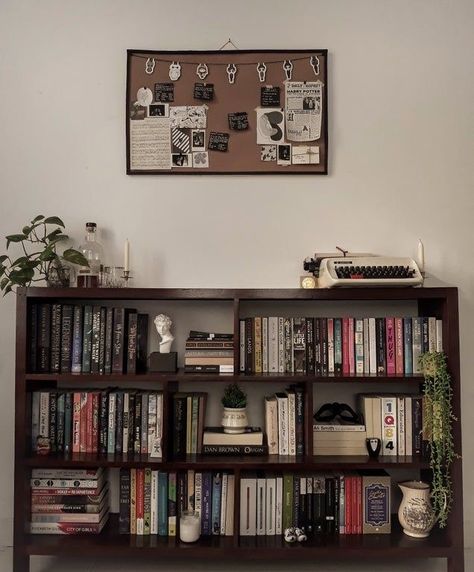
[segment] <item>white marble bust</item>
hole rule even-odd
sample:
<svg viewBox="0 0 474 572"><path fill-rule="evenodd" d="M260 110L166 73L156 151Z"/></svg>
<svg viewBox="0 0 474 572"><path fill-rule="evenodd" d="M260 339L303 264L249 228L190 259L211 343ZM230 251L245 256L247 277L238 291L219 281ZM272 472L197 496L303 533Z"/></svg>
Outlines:
<svg viewBox="0 0 474 572"><path fill-rule="evenodd" d="M154 323L157 331L161 339L160 343L159 352L164 354L165 353L170 353L172 344L174 337L171 332L170 328L172 324L172 320L167 316L163 314L160 314L155 317Z"/></svg>

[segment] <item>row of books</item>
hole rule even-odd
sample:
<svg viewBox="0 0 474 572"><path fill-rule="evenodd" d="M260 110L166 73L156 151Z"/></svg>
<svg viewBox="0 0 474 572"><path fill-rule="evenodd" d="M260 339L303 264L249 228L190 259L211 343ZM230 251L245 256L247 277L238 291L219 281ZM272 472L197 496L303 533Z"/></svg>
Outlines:
<svg viewBox="0 0 474 572"><path fill-rule="evenodd" d="M184 360L185 368L185 372L194 373L234 373L234 347L233 334L216 334L207 332L191 331L185 343L185 356Z"/></svg>
<svg viewBox="0 0 474 572"><path fill-rule="evenodd" d="M40 454L59 454L84 453L119 454L134 453L162 457L163 413L163 396L161 392L132 390L118 390L112 387L104 390L60 391L32 391L31 436L32 450Z"/></svg>
<svg viewBox="0 0 474 572"><path fill-rule="evenodd" d="M201 536L221 535L232 536L234 528L234 474L222 472L196 472L192 470L173 472L156 471L150 468L138 469L129 469L121 468L120 473L120 499L119 530L121 534L179 536L179 520L184 511L196 511L201 517Z"/></svg>
<svg viewBox="0 0 474 572"><path fill-rule="evenodd" d="M34 373L86 373L99 374L122 373L142 373L147 370L148 314L138 314L136 310L119 307L105 307L93 305L79 305L42 303L31 305L28 310L28 371Z"/></svg>
<svg viewBox="0 0 474 572"><path fill-rule="evenodd" d="M74 534L93 533L98 534L106 524L109 514L109 498L107 472L101 468L96 469L33 469L30 483L31 493L31 516L29 529L31 533L40 534Z"/></svg>
<svg viewBox="0 0 474 572"><path fill-rule="evenodd" d="M349 534L386 533L391 532L390 499L390 476L384 471L365 471L361 473L338 473L306 475L291 474L255 473L242 474L240 485L240 536L281 535L286 528L294 526L304 527L307 534Z"/></svg>
<svg viewBox="0 0 474 572"><path fill-rule="evenodd" d="M303 455L305 451L304 430L304 417L305 403L304 388L298 384L291 386L286 392L278 392L271 396L265 397L265 427L267 438L269 454L290 455Z"/></svg>
<svg viewBox="0 0 474 572"><path fill-rule="evenodd" d="M254 317L240 320L240 337L239 341L240 371L247 373L291 373L324 375L369 375L373 374L388 375L402 374L407 375L421 373L419 358L422 353L442 350L442 321L434 317L336 318L314 318Z"/></svg>
<svg viewBox="0 0 474 572"><path fill-rule="evenodd" d="M172 431L171 450L173 457L177 458L184 457L191 454L198 454L202 453L203 439L203 433L206 413L207 393L201 392L179 392L173 394L172 405Z"/></svg>

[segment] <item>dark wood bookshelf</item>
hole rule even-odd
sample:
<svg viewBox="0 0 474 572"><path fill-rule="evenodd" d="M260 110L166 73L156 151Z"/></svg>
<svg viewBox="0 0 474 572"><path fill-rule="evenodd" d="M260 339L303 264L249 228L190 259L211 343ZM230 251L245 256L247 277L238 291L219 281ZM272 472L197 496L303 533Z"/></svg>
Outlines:
<svg viewBox="0 0 474 572"><path fill-rule="evenodd" d="M188 304L198 301L228 301L233 311L235 365L239 372L239 320L248 311L249 305L267 301L347 302L347 312L351 314L350 301L383 302L401 301L416 303L418 315L431 315L443 320L443 343L453 381L454 432L455 450L461 455L461 433L458 298L457 288L448 287L418 288L365 288L312 290L296 289L80 289L35 288L19 289L17 297L15 419L14 572L30 572L30 555L76 555L133 557L137 568L137 557L171 557L202 559L237 557L248 560L301 559L327 558L346 560L355 559L447 558L449 572L464 572L462 486L462 458L455 459L452 472L454 501L446 530L435 529L427 539L412 539L401 531L396 515L392 515L392 533L387 535L342 535L310 537L305 544L287 545L280 536L238 537L240 473L247 470L263 470L296 472L344 470L353 471L382 468L392 471L409 471L413 478L432 479L428 461L420 457L380 457L374 460L364 456L313 456L313 384L352 384L356 393L360 384L369 383L383 392L390 392L390 386L422 390L423 380L419 375L379 376L375 375L327 376L288 374L202 374L186 373L181 369L175 373L126 375L42 374L27 372L27 313L30 304L40 302L78 303L92 300L116 302L173 300ZM168 418L168 397L189 380L199 389L199 382L236 383L303 383L305 390L305 455L300 457L265 456L237 457L195 455L180 459L170 458L165 434L162 459L139 455L111 455L81 454L68 457L32 455L29 449L29 394L39 388L53 389L71 386L106 385L123 382L145 389L152 383L159 383L164 394L164 428ZM98 467L123 468L150 467L161 470L232 470L236 476L234 536L203 537L194 545L183 544L174 538L118 535L118 516L113 513L101 534L70 536L27 534L30 504L29 480L32 468L77 468Z"/></svg>

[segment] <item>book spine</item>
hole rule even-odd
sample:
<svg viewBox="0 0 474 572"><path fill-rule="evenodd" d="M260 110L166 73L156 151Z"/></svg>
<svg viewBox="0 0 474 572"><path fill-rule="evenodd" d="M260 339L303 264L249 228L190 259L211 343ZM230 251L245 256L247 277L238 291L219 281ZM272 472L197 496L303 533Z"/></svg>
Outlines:
<svg viewBox="0 0 474 572"><path fill-rule="evenodd" d="M202 504L201 527L202 535L207 536L211 535L211 505L212 483L212 478L211 473L205 471L202 475Z"/></svg>
<svg viewBox="0 0 474 572"><path fill-rule="evenodd" d="M314 318L314 338L315 360L315 376L322 376L322 362L321 353L322 349L321 334L321 318Z"/></svg>
<svg viewBox="0 0 474 572"><path fill-rule="evenodd" d="M262 317L262 373L268 373L269 369L268 362L268 317Z"/></svg>
<svg viewBox="0 0 474 572"><path fill-rule="evenodd" d="M83 332L83 307L75 304L73 314L73 323L72 346L72 364L71 369L72 373L82 373L82 354Z"/></svg>
<svg viewBox="0 0 474 572"><path fill-rule="evenodd" d="M382 440L382 447L383 455L392 456L397 456L397 397L382 397L382 423L383 427Z"/></svg>
<svg viewBox="0 0 474 572"><path fill-rule="evenodd" d="M269 454L269 448L265 445L202 445L202 453L210 455L243 455L247 456L254 455L264 455Z"/></svg>
<svg viewBox="0 0 474 572"><path fill-rule="evenodd" d="M99 451L102 455L107 453L107 444L108 440L107 436L108 428L108 392L104 390L100 394L100 402L99 425Z"/></svg>
<svg viewBox="0 0 474 572"><path fill-rule="evenodd" d="M293 318L285 318L284 321L284 354L285 366L284 371L287 373L294 373L293 348Z"/></svg>
<svg viewBox="0 0 474 572"><path fill-rule="evenodd" d="M106 318L107 310L104 306L100 310L99 338L99 353L98 357L99 365L99 374L105 374L105 363L106 341Z"/></svg>
<svg viewBox="0 0 474 572"><path fill-rule="evenodd" d="M262 321L261 317L256 317L253 319L254 335L254 354L253 352L254 365L253 369L255 373L262 373Z"/></svg>
<svg viewBox="0 0 474 572"><path fill-rule="evenodd" d="M349 375L350 371L349 358L349 318L345 316L342 320L342 350L343 362L342 367L343 367L342 371L344 375Z"/></svg>
<svg viewBox="0 0 474 572"><path fill-rule="evenodd" d="M61 373L70 373L72 370L72 355L73 331L74 309L72 305L64 305L62 310L61 327L61 346L60 369Z"/></svg>
<svg viewBox="0 0 474 572"><path fill-rule="evenodd" d="M151 468L145 468L144 471L144 535L150 536L151 530L151 479L152 481L151 472L152 474Z"/></svg>
<svg viewBox="0 0 474 572"><path fill-rule="evenodd" d="M278 373L285 373L285 348L284 317L278 317Z"/></svg>
<svg viewBox="0 0 474 572"><path fill-rule="evenodd" d="M195 495L194 510L201 520L202 514L202 472L195 472L195 482L194 493Z"/></svg>
<svg viewBox="0 0 474 572"><path fill-rule="evenodd" d="M233 536L234 532L234 508L235 486L235 477L232 473L227 476L228 481L227 488L226 518L225 527L225 536ZM196 497L197 499L197 492Z"/></svg>
<svg viewBox="0 0 474 572"><path fill-rule="evenodd" d="M121 390L116 392L115 407L115 453L118 454L122 453L123 447L123 424L124 398L124 394Z"/></svg>
<svg viewBox="0 0 474 572"><path fill-rule="evenodd" d="M116 428L115 424L116 420L116 393L113 392L108 395L108 421L107 444L107 454L114 454L115 450L115 446Z"/></svg>
<svg viewBox="0 0 474 572"><path fill-rule="evenodd" d="M269 365L268 363L270 373L279 373L279 350L278 327L278 317L268 317L268 359Z"/></svg>
<svg viewBox="0 0 474 572"><path fill-rule="evenodd" d="M302 389L298 387L295 390L295 416L296 438L296 455L303 455L305 451L304 434L304 394Z"/></svg>
<svg viewBox="0 0 474 572"><path fill-rule="evenodd" d="M100 523L85 524L75 523L29 523L29 532L32 534L59 534L64 535L93 534L99 534L104 526L105 522L103 521Z"/></svg>
<svg viewBox="0 0 474 572"><path fill-rule="evenodd" d="M130 470L125 468L120 468L120 486L119 509L119 534L130 534Z"/></svg>
<svg viewBox="0 0 474 572"><path fill-rule="evenodd" d="M245 336L246 346L245 369L245 373L249 374L253 373L254 369L253 344L253 318L245 318Z"/></svg>
<svg viewBox="0 0 474 572"><path fill-rule="evenodd" d="M386 373L389 375L395 375L396 371L396 360L395 337L395 325L393 317L388 317L385 324L386 326L386 346L385 350L386 354Z"/></svg>
<svg viewBox="0 0 474 572"><path fill-rule="evenodd" d="M282 529L284 530L294 525L293 516L293 501L294 497L293 484L293 474L283 474L283 500L282 523Z"/></svg>
<svg viewBox="0 0 474 572"><path fill-rule="evenodd" d="M221 502L222 480L222 473L218 472L214 473L212 481L212 507L211 511L212 525L211 524L212 531L212 535L220 535L220 510Z"/></svg>
<svg viewBox="0 0 474 572"><path fill-rule="evenodd" d="M158 470L153 470L151 474L151 504L150 527L150 535L158 535Z"/></svg>
<svg viewBox="0 0 474 572"><path fill-rule="evenodd" d="M414 374L421 374L421 366L419 362L419 359L422 353L422 318L414 317L412 320L412 368Z"/></svg>
<svg viewBox="0 0 474 572"><path fill-rule="evenodd" d="M149 403L149 393L143 393L142 396L141 419L140 445L139 453L143 455L147 454L148 436L148 425Z"/></svg>
<svg viewBox="0 0 474 572"><path fill-rule="evenodd" d="M402 395L397 398L397 454L400 456L404 456L407 454L405 448L405 436L406 422L405 403L405 399Z"/></svg>
<svg viewBox="0 0 474 572"><path fill-rule="evenodd" d="M398 317L395 320L395 369L397 375L402 375L404 372L404 342L403 319Z"/></svg>
<svg viewBox="0 0 474 572"><path fill-rule="evenodd" d="M413 442L412 447L414 455L421 455L422 451L422 429L423 425L422 412L422 398L418 396L412 397L412 420Z"/></svg>
<svg viewBox="0 0 474 572"><path fill-rule="evenodd" d="M338 375L343 374L343 354L342 350L343 346L343 337L342 318L334 318L334 373Z"/></svg>
<svg viewBox="0 0 474 572"><path fill-rule="evenodd" d="M37 368L40 373L48 373L50 369L51 328L51 304L39 304L38 331L38 340L37 363Z"/></svg>
<svg viewBox="0 0 474 572"><path fill-rule="evenodd" d="M168 532L169 528L168 523L168 474L162 471L159 471L158 476L158 536L168 536Z"/></svg>
<svg viewBox="0 0 474 572"><path fill-rule="evenodd" d="M349 371L350 375L355 375L355 345L354 340L355 342L354 327L354 319L350 317L348 323L349 327L348 336L348 342L349 346L348 350L349 356Z"/></svg>
<svg viewBox="0 0 474 572"><path fill-rule="evenodd" d="M82 353L82 373L91 373L91 362L92 340L92 313L93 311L92 306L87 305L84 307L83 330Z"/></svg>
<svg viewBox="0 0 474 572"><path fill-rule="evenodd" d="M173 452L174 456L179 457L185 456L186 452L186 432L185 428L186 414L186 398L184 397L174 396L173 403L174 407L173 408Z"/></svg>
<svg viewBox="0 0 474 572"><path fill-rule="evenodd" d="M72 401L73 399L73 395L70 391L65 394L65 403L64 426L64 452L69 455L72 451L72 413L73 405Z"/></svg>
<svg viewBox="0 0 474 572"><path fill-rule="evenodd" d="M73 408L72 445L72 449L73 453L79 453L80 451L81 420L81 392L74 392L73 397Z"/></svg>
<svg viewBox="0 0 474 572"><path fill-rule="evenodd" d="M305 330L306 334L306 339L305 343L306 351L306 373L310 375L314 375L315 371L315 364L314 331L314 318L306 318L306 326Z"/></svg>
<svg viewBox="0 0 474 572"><path fill-rule="evenodd" d="M91 357L91 374L99 374L99 362L100 340L100 318L101 310L100 306L93 306L92 317L92 334Z"/></svg>
<svg viewBox="0 0 474 572"><path fill-rule="evenodd" d="M137 473L137 469L133 468L130 471L130 534L134 535L137 534Z"/></svg>
<svg viewBox="0 0 474 572"><path fill-rule="evenodd" d="M428 320L428 340L429 352L436 352L437 350L437 341L436 322L436 318L434 317L429 317Z"/></svg>
<svg viewBox="0 0 474 572"><path fill-rule="evenodd" d="M412 397L405 397L405 420L406 424L405 429L405 453L408 457L413 455L413 430L412 407Z"/></svg>
<svg viewBox="0 0 474 572"><path fill-rule="evenodd" d="M294 391L287 391L288 415L288 454L293 456L296 455L296 424L295 393Z"/></svg>
<svg viewBox="0 0 474 572"><path fill-rule="evenodd" d="M321 318L321 350L322 372L322 376L328 376L328 339L327 322L327 318Z"/></svg>
<svg viewBox="0 0 474 572"><path fill-rule="evenodd" d="M369 318L368 323L369 321L369 362L370 374L377 374L377 358L376 327L376 318Z"/></svg>
<svg viewBox="0 0 474 572"><path fill-rule="evenodd" d="M281 455L289 455L289 438L288 425L289 421L288 402L288 398L281 396L277 396L278 412L278 419L279 433L278 437L279 449L278 453Z"/></svg>
<svg viewBox="0 0 474 572"><path fill-rule="evenodd" d="M443 333L442 320L437 318L436 323L436 351L438 352L442 352L443 350Z"/></svg>
<svg viewBox="0 0 474 572"><path fill-rule="evenodd" d="M266 534L266 493L265 478L261 478L257 478L256 499L256 535L261 536Z"/></svg>
<svg viewBox="0 0 474 572"><path fill-rule="evenodd" d="M311 534L314 532L313 519L313 481L312 477L306 477L306 529L309 534Z"/></svg>
<svg viewBox="0 0 474 572"><path fill-rule="evenodd" d="M354 334L355 350L355 373L360 375L364 373L364 320L358 317L355 321L355 330Z"/></svg>
<svg viewBox="0 0 474 572"><path fill-rule="evenodd" d="M99 423L100 401L100 393L96 391L92 393L92 453L97 453L99 446Z"/></svg>
<svg viewBox="0 0 474 572"><path fill-rule="evenodd" d="M171 537L175 537L177 533L177 476L176 472L170 472L168 476L168 535Z"/></svg>
<svg viewBox="0 0 474 572"><path fill-rule="evenodd" d="M271 455L278 454L278 416L277 403L276 398L273 397L269 398L265 398L265 424L268 446L268 453Z"/></svg>
<svg viewBox="0 0 474 572"><path fill-rule="evenodd" d="M292 521L297 528L303 525L300 521L300 484L301 482L299 476L295 474L292 476L293 486L293 492L292 515Z"/></svg>
<svg viewBox="0 0 474 572"><path fill-rule="evenodd" d="M335 533L335 479L332 477L326 477L326 484L325 507L325 525L326 533L330 535Z"/></svg>
<svg viewBox="0 0 474 572"><path fill-rule="evenodd" d="M124 357L124 339L125 317L125 310L121 307L114 308L113 328L112 351L112 373L123 373Z"/></svg>
<svg viewBox="0 0 474 572"><path fill-rule="evenodd" d="M276 486L275 509L275 534L278 535L282 534L283 530L283 478L281 475L277 475L276 480Z"/></svg>
<svg viewBox="0 0 474 572"><path fill-rule="evenodd" d="M89 390L86 394L86 433L85 437L86 441L85 450L86 453L92 453L92 434L93 414L92 410L93 406L92 399L92 394Z"/></svg>
<svg viewBox="0 0 474 572"><path fill-rule="evenodd" d="M376 348L377 370L377 374L385 374L387 370L386 369L386 349L385 318L376 318Z"/></svg>
<svg viewBox="0 0 474 572"><path fill-rule="evenodd" d="M226 525L226 510L227 506L228 484L228 476L225 472L222 477L221 505L220 510L220 535L225 537L226 531L225 527ZM262 334L263 332L263 318L262 320Z"/></svg>
<svg viewBox="0 0 474 572"><path fill-rule="evenodd" d="M265 534L271 536L275 536L275 531L276 501L276 480L273 475L267 477L265 481Z"/></svg>
<svg viewBox="0 0 474 572"><path fill-rule="evenodd" d="M56 434L57 448L57 453L64 454L65 438L65 393L60 393L62 394L58 394L57 401L57 430Z"/></svg>
<svg viewBox="0 0 474 572"><path fill-rule="evenodd" d="M328 374L335 374L335 359L334 348L335 344L334 331L334 318L327 318L328 342Z"/></svg>
<svg viewBox="0 0 474 572"><path fill-rule="evenodd" d="M293 351L294 369L294 373L301 374L306 374L306 350L305 346L306 336L305 329L306 323L304 318L293 318Z"/></svg>
<svg viewBox="0 0 474 572"><path fill-rule="evenodd" d="M109 374L112 372L112 352L113 330L113 308L110 307L106 308L105 325L105 339L104 362L104 373Z"/></svg>
<svg viewBox="0 0 474 572"><path fill-rule="evenodd" d="M28 312L28 372L34 373L38 371L38 304L34 303L30 305Z"/></svg>
<svg viewBox="0 0 474 572"><path fill-rule="evenodd" d="M427 317L423 317L421 318L422 322L422 345L421 352L422 354L428 352L429 352L429 318Z"/></svg>
<svg viewBox="0 0 474 572"><path fill-rule="evenodd" d="M369 319L364 317L363 322L363 329L364 351L364 375L370 375L370 362L369 339Z"/></svg>
<svg viewBox="0 0 474 572"><path fill-rule="evenodd" d="M40 392L36 391L32 395L31 418L31 451L36 452L38 437L40 434Z"/></svg>
<svg viewBox="0 0 474 572"><path fill-rule="evenodd" d="M139 468L136 473L136 534L140 536L144 536L144 496L145 474L145 469Z"/></svg>
<svg viewBox="0 0 474 572"><path fill-rule="evenodd" d="M407 317L403 319L404 337L404 373L407 375L411 375L413 372L413 367L412 354L413 350L412 333L412 318Z"/></svg>
<svg viewBox="0 0 474 572"><path fill-rule="evenodd" d="M54 454L57 450L56 430L57 414L57 396L56 392L50 392L49 407L49 432L50 452Z"/></svg>
<svg viewBox="0 0 474 572"><path fill-rule="evenodd" d="M51 308L51 349L50 366L51 372L55 373L60 372L61 360L61 326L62 304L53 304Z"/></svg>
<svg viewBox="0 0 474 572"><path fill-rule="evenodd" d="M240 320L239 323L239 371L243 374L245 371L245 360L246 356L245 345L245 320Z"/></svg>
<svg viewBox="0 0 474 572"><path fill-rule="evenodd" d="M127 327L127 344L126 365L126 369L127 373L136 374L137 344L137 327L138 321L137 313L129 313Z"/></svg>

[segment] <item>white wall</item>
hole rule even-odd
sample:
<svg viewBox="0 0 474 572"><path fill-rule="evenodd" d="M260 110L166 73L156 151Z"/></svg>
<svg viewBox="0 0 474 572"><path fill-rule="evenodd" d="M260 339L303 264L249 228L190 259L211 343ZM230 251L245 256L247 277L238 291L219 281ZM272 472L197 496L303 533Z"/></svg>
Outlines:
<svg viewBox="0 0 474 572"><path fill-rule="evenodd" d="M124 237L130 237L136 286L214 287L296 287L303 258L317 250L333 249L335 245L387 254L414 255L417 237L424 237L428 272L460 288L463 391L464 414L474 406L473 371L474 274L472 265L474 208L473 189L474 77L472 73L474 6L473 0L332 0L254 1L182 0L178 2L107 0L2 0L0 4L0 156L1 236L18 230L37 213L62 215L73 238L81 239L84 221L94 219L104 231L103 238L111 262L118 263ZM330 57L330 175L326 177L131 177L125 175L124 103L126 49L217 49L229 36L242 48L329 48ZM1 302L0 391L1 444L3 467L0 473L1 544L11 544L13 426L14 296ZM464 439L465 480L470 494L474 463L473 439ZM468 493L465 502L467 543L473 537L474 502ZM473 428L465 414L464 433L468 437Z"/></svg>

